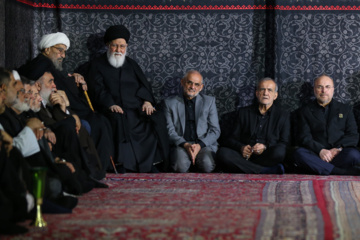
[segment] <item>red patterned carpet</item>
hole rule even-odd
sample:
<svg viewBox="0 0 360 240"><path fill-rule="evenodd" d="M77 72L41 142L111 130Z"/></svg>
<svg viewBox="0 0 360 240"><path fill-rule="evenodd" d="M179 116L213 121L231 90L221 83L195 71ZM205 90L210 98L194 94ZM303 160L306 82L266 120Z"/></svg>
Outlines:
<svg viewBox="0 0 360 240"><path fill-rule="evenodd" d="M43 215L49 226L41 230L31 228L28 234L9 237L0 236L1 239L156 239L164 239L286 239L359 239L360 233L360 177L289 175L203 174L179 174L163 173L161 174L123 174L119 175L109 174L105 181L111 187L107 189L96 189L85 195L80 197L78 205L71 214L55 215Z"/></svg>

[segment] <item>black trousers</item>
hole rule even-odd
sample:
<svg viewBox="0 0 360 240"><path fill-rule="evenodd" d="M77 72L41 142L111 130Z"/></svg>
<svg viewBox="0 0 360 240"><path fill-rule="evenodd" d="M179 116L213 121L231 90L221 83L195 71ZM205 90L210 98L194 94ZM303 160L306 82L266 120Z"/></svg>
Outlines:
<svg viewBox="0 0 360 240"><path fill-rule="evenodd" d="M265 167L271 167L283 162L286 153L286 149L282 146L274 146L276 147L271 147L266 150L260 155L254 155L256 154L251 155L250 159L246 160L239 152L229 148L222 147L218 150L217 155L218 163L225 172L238 173L252 173L257 174L261 172Z"/></svg>

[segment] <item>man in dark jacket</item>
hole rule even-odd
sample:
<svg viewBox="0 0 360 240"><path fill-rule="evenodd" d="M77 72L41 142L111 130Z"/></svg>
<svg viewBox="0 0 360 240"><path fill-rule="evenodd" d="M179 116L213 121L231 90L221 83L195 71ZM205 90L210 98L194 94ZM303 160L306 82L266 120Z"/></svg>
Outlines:
<svg viewBox="0 0 360 240"><path fill-rule="evenodd" d="M282 163L284 160L288 143L290 138L290 124L289 113L283 111L280 107L273 104L278 95L278 88L274 80L270 78L265 78L259 81L256 92L256 96L258 100L258 104L239 109L237 120L235 122L234 130L230 137L223 138L220 144L222 147L218 151L218 157L226 172L277 174L284 174L284 169Z"/></svg>
<svg viewBox="0 0 360 240"><path fill-rule="evenodd" d="M314 85L314 92L316 100L305 106L298 111L299 116L298 121L298 131L299 147L294 153L294 160L300 171L312 174L327 175L331 174L340 175L360 175L360 169L356 167L360 162L360 153L356 148L359 138L356 121L351 106L339 102L333 99L334 89L334 82L328 75L322 75L315 80Z"/></svg>

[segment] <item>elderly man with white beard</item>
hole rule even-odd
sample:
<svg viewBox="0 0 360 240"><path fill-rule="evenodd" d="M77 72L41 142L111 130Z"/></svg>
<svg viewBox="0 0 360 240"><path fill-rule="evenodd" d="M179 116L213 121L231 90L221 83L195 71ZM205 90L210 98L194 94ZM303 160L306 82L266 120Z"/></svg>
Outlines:
<svg viewBox="0 0 360 240"><path fill-rule="evenodd" d="M20 74L30 79L38 80L46 72L52 73L53 79L53 83L56 84L57 89L65 92L68 100L66 103L66 109L71 109L81 120L83 126L89 133L92 139L95 144L97 153L101 160L102 168L104 172L110 167L110 160L113 155L114 157L114 146L112 142L112 134L110 124L106 117L93 111L86 95L87 85L83 76L77 73L67 74L63 72L63 62L66 56L66 52L70 47L70 41L66 34L60 32L44 35L41 39L38 45L38 47L41 52L38 56L19 68ZM52 94L52 98L51 101L62 101L58 98L60 94ZM50 96L51 92L49 92L45 95ZM44 102L48 100L43 97ZM63 110L66 111L63 105L62 106Z"/></svg>
<svg viewBox="0 0 360 240"><path fill-rule="evenodd" d="M130 34L129 30L123 25L115 25L108 28L104 36L104 42L108 48L107 52L91 62L89 88L94 89L96 96L96 102L98 109L108 116L113 128L115 145L115 151L117 154L116 162L118 167L121 172L158 172L156 165L162 162L166 169L169 151L169 145L166 127L166 121L164 115L155 109L155 99L153 95L151 87L139 65L132 59L126 55Z"/></svg>
<svg viewBox="0 0 360 240"><path fill-rule="evenodd" d="M13 162L16 161L16 166L24 173L26 185L31 189L31 184L29 172L29 167L36 167L43 166L48 167L47 181L46 182L45 198L58 205L54 208L48 209L52 212L58 212L59 208L57 207L65 207L64 211L69 212L77 205L77 198L65 197L62 192L60 180L59 180L55 171L45 161L43 157L43 152L39 143L43 140L44 131L45 127L41 121L36 117L26 118L22 113L29 110L29 94L25 91L23 83L20 81L20 77L16 71L12 71L14 72L9 74L10 81L0 82L1 88L6 90L6 97L5 101L6 107L4 112L0 114L0 126L4 128L7 133L13 138L13 145L18 149L19 149L22 155L21 157L11 158ZM26 164L23 163L22 157L26 158Z"/></svg>
<svg viewBox="0 0 360 240"><path fill-rule="evenodd" d="M24 157L27 157L38 152L40 150L36 140L41 138L43 135L43 130L44 126L39 119L35 118L31 118L25 123L23 128L13 128L13 126L16 126L16 121L20 121L16 116L22 112L29 110L29 106L23 101L28 101L28 96L26 96L25 91L22 83L18 80L14 80L20 78L17 72L13 70L13 73L9 73L10 81L6 82L0 83L0 89L6 92L6 97L4 102L6 107L0 113L0 123L5 130L12 136L14 137L14 141L13 145L19 149ZM5 121L5 119L13 119L10 121ZM13 129L15 131L10 131Z"/></svg>
<svg viewBox="0 0 360 240"><path fill-rule="evenodd" d="M53 147L53 151L55 155L68 160L74 165L78 179L83 185L84 192L89 192L92 188L91 184L95 187L106 187L108 186L96 180L104 178L101 168L101 164L92 140L86 130L81 126L79 118L71 110L67 108L68 100L64 91L58 90L56 85L54 83L54 78L50 72L46 72L36 81L35 85L42 99L41 108L38 115L45 125L53 130L56 135L56 143Z"/></svg>

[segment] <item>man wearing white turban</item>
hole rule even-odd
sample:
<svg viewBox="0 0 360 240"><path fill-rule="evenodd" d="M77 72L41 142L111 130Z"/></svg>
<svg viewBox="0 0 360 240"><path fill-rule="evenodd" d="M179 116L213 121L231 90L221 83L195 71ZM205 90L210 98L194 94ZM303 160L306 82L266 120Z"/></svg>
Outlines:
<svg viewBox="0 0 360 240"><path fill-rule="evenodd" d="M64 90L69 101L70 105L67 105L67 109L77 115L82 120L83 126L90 125L87 129L96 147L96 150L100 158L102 167L102 172L105 174L106 169L110 166L110 157L113 156L113 149L111 127L109 122L103 115L93 112L88 103L83 90L87 90L87 85L83 76L77 73L69 74L64 74L62 71L62 63L66 56L66 52L70 46L69 38L64 33L59 32L45 35L41 39L38 45L41 52L37 57L19 68L19 73L24 76L30 79L37 80L44 75L45 72L50 72L55 80L53 82L56 86L56 90Z"/></svg>
<svg viewBox="0 0 360 240"><path fill-rule="evenodd" d="M39 49L40 50L41 50L54 46L58 44L62 44L66 46L68 50L70 47L70 41L66 34L65 34L61 32L56 32L58 33L53 33L45 35L42 38L38 45Z"/></svg>
<svg viewBox="0 0 360 240"><path fill-rule="evenodd" d="M55 68L61 71L63 70L62 65L63 60L65 57L66 51L69 49L70 45L70 41L68 37L63 33L59 32L55 33L44 35L38 45L39 50L47 57L52 61L55 66ZM75 76L79 78L81 77L77 76Z"/></svg>

